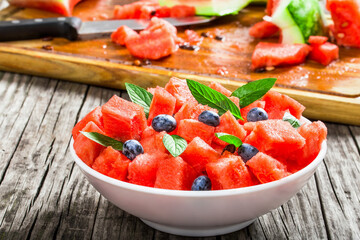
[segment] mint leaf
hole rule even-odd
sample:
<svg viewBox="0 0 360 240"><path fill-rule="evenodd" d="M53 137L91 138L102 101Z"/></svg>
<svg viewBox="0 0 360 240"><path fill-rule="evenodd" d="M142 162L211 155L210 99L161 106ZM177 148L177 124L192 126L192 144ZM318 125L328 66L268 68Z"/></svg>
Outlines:
<svg viewBox="0 0 360 240"><path fill-rule="evenodd" d="M121 151L122 151L123 145L123 143L117 140L99 133L95 132L86 132L80 131L80 133L84 135L84 136L97 143L106 147L110 146L116 150Z"/></svg>
<svg viewBox="0 0 360 240"><path fill-rule="evenodd" d="M242 140L237 137L233 135L225 133L215 133L216 137L217 137L221 140L225 142L233 145L237 148L241 146L242 144Z"/></svg>
<svg viewBox="0 0 360 240"><path fill-rule="evenodd" d="M163 138L163 143L165 147L170 153L172 156L176 157L182 154L185 150L187 146L187 141L181 137L177 135L173 135L165 134Z"/></svg>
<svg viewBox="0 0 360 240"><path fill-rule="evenodd" d="M152 94L143 88L140 87L133 84L127 83L125 83L126 89L131 101L143 107L146 117L148 117L150 107L153 96Z"/></svg>
<svg viewBox="0 0 360 240"><path fill-rule="evenodd" d="M238 97L240 101L240 106L241 108L245 107L264 96L273 86L275 83L277 79L275 78L264 78L266 79L255 80L257 81L250 82L240 87L234 91L231 95L232 96Z"/></svg>
<svg viewBox="0 0 360 240"><path fill-rule="evenodd" d="M290 123L293 127L297 129L298 128L302 125L301 124L299 120L288 112L285 112L284 116L283 117L283 121L286 121Z"/></svg>
<svg viewBox="0 0 360 240"><path fill-rule="evenodd" d="M214 108L218 110L219 115L221 115L228 111L229 111L233 114L235 118L243 120L240 110L230 99L221 93L215 90L214 90L207 86L192 80L187 79L187 84L193 96L200 104L207 105L212 108Z"/></svg>

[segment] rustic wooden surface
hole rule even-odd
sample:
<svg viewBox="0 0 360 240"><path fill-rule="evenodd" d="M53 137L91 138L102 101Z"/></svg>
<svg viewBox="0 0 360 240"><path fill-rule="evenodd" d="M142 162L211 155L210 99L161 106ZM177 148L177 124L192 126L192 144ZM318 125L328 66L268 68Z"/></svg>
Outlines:
<svg viewBox="0 0 360 240"><path fill-rule="evenodd" d="M147 226L134 216L130 215L108 202L89 184L73 161L68 150L71 137L71 130L75 123L94 107L104 103L115 93L127 98L126 94L117 90L109 89L82 84L32 76L0 72L0 154L0 239L155 239L190 239L159 232ZM318 169L315 175L302 190L282 206L259 218L250 226L240 231L222 236L218 236L204 239L215 240L248 239L360 239L360 127L356 126L327 123L328 131L328 151L324 161Z"/></svg>
<svg viewBox="0 0 360 240"><path fill-rule="evenodd" d="M205 81L217 81L223 83L232 90L249 81L267 77L278 77L277 84L281 91L304 103L308 109L304 116L311 118L317 118L328 121L355 124L360 125L360 59L360 49L352 48L340 48L340 59L325 67L317 63L309 61L302 65L290 67L276 68L275 70L263 73L257 73L250 71L251 57L254 47L259 41L249 36L248 31L250 26L261 20L264 15L264 6L260 7L251 6L243 10L238 15L226 17L207 25L199 27L189 27L199 33L206 32L217 33L225 37L225 41L221 42L206 37L197 52L180 49L169 57L155 61L150 65L138 67L132 65L136 58L130 55L126 48L112 43L110 38L104 38L86 41L77 41L71 42L64 39L56 38L50 41L35 40L0 43L0 70L74 81L115 88L123 88L125 81L132 81L143 86L163 85L170 75L179 77ZM103 12L111 19L114 4L124 4L135 0L86 0L75 6L74 15L86 20L103 20ZM11 6L0 12L0 20L23 19L45 17L56 17L56 14L34 9L20 9ZM228 72L222 75L217 71L224 66ZM184 29L179 29L179 37L184 37ZM43 50L46 45L52 46L53 50ZM275 42L277 38L265 40ZM339 108L343 117L339 119Z"/></svg>

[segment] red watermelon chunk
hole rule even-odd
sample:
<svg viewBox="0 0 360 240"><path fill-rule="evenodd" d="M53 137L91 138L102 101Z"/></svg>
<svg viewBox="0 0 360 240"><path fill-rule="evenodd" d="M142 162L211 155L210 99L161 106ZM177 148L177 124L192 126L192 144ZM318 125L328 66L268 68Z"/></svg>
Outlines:
<svg viewBox="0 0 360 240"><path fill-rule="evenodd" d="M208 144L205 141L198 137L195 137L188 145L186 149L181 155L182 158L189 164L200 174L204 171L205 171L206 165L208 163L217 161L220 156L220 154L216 151Z"/></svg>
<svg viewBox="0 0 360 240"><path fill-rule="evenodd" d="M180 157L168 157L170 158L163 159L159 165L156 175L156 180L154 186L156 188L168 189L179 190L191 190L192 183L197 176L196 171L187 163Z"/></svg>
<svg viewBox="0 0 360 240"><path fill-rule="evenodd" d="M153 118L160 114L165 114L170 115L172 116L175 110L176 100L176 98L174 97L162 87L157 86L154 93L152 101L150 107L148 121L148 125L151 125Z"/></svg>
<svg viewBox="0 0 360 240"><path fill-rule="evenodd" d="M309 59L313 60L325 66L329 65L332 61L339 58L339 49L337 45L327 42L327 37L319 36L310 36L309 40L310 46L311 44L312 49L309 55Z"/></svg>
<svg viewBox="0 0 360 240"><path fill-rule="evenodd" d="M125 25L122 26L120 26L116 31L111 34L111 37L112 41L118 44L122 45L126 45L126 40L130 37L137 37L138 35L139 34L132 29Z"/></svg>
<svg viewBox="0 0 360 240"><path fill-rule="evenodd" d="M127 158L121 153L119 151L115 150L110 146L103 150L98 157L97 157L92 165L92 168L97 171L103 174L108 176L122 181L126 181L127 179L128 170L128 166L131 161Z"/></svg>
<svg viewBox="0 0 360 240"><path fill-rule="evenodd" d="M73 9L76 4L82 0L8 0L9 4L25 8L29 7L30 8L36 8L61 14L65 16L71 16L72 14Z"/></svg>
<svg viewBox="0 0 360 240"><path fill-rule="evenodd" d="M229 96L233 93L232 92L224 87L219 83L215 82L211 82L208 86L213 89L219 92L228 97L231 97Z"/></svg>
<svg viewBox="0 0 360 240"><path fill-rule="evenodd" d="M210 145L214 136L214 132L215 128L211 126L209 126L196 120L190 119L183 119L185 120L181 120L178 124L177 134L189 142L191 142L195 137L199 137L203 140L208 144Z"/></svg>
<svg viewBox="0 0 360 240"><path fill-rule="evenodd" d="M89 166L91 166L96 158L104 148L103 146L93 141L86 137L82 134L78 134L78 136L74 139L74 143L73 146L76 153L79 158L85 163ZM93 122L91 121L86 124L86 126L80 131L89 132L97 132L102 134L106 134Z"/></svg>
<svg viewBox="0 0 360 240"><path fill-rule="evenodd" d="M206 170L211 181L213 190L230 189L235 188L246 187L256 185L256 182L252 178L251 174L240 157L232 154L227 154L216 162L213 162L206 165Z"/></svg>
<svg viewBox="0 0 360 240"><path fill-rule="evenodd" d="M166 159L168 155L161 152L155 150L155 151L138 155L129 165L128 172L128 178L130 183L141 185L145 186L154 187L155 182L156 178L156 173L158 169L158 164Z"/></svg>
<svg viewBox="0 0 360 240"><path fill-rule="evenodd" d="M226 133L236 136L242 140L243 141L244 140L246 136L246 132L243 127L243 126L239 124L239 123L232 114L228 111L220 117L220 125L215 128L215 132L219 132ZM225 142L216 137L215 136L213 141L217 144L224 146L229 144Z"/></svg>
<svg viewBox="0 0 360 240"><path fill-rule="evenodd" d="M103 115L103 120L105 132L110 136L118 139L121 141L125 142L126 140L133 139L139 140L142 132L146 126L146 119L144 111L142 107L136 104L123 99L115 95L107 102L103 105L101 110Z"/></svg>
<svg viewBox="0 0 360 240"><path fill-rule="evenodd" d="M253 108L257 108L256 107L264 109L265 107L265 101L262 101L258 100L245 107L240 109L241 115L243 117L244 121L239 119L238 122L241 124L243 124L247 122L247 115L249 111Z"/></svg>
<svg viewBox="0 0 360 240"><path fill-rule="evenodd" d="M331 14L334 24L331 30L332 30L334 36L338 45L352 47L356 47L360 48L360 2L356 0L327 0L327 7Z"/></svg>
<svg viewBox="0 0 360 240"><path fill-rule="evenodd" d="M305 108L304 106L295 100L287 96L277 92L273 91L268 91L265 95L262 100L265 101L265 110L268 114L269 119L282 119L286 111L289 110L290 113L298 119L300 119Z"/></svg>
<svg viewBox="0 0 360 240"><path fill-rule="evenodd" d="M176 98L176 105L175 112L179 111L179 110L182 106L184 104L189 101L196 101L192 95L188 87L185 79L180 79L175 77L171 77L169 81L165 86L165 90L166 90L172 95Z"/></svg>
<svg viewBox="0 0 360 240"><path fill-rule="evenodd" d="M292 127L290 123L280 120L267 120L256 122L256 125L252 132L246 137L245 142L254 146L260 151L272 156L280 160L286 160L290 154L297 150L302 148L305 144L305 139Z"/></svg>
<svg viewBox="0 0 360 240"><path fill-rule="evenodd" d="M131 35L126 38L126 46L129 51L133 56L146 59L151 59L156 60L167 56L171 54L176 51L178 47L176 43L178 39L176 35L177 29L169 23L164 20L160 19L156 17L153 17L148 27L137 35Z"/></svg>
<svg viewBox="0 0 360 240"><path fill-rule="evenodd" d="M170 17L180 18L185 17L190 17L195 15L196 11L195 7L191 6L181 5L176 5L172 7L170 13Z"/></svg>
<svg viewBox="0 0 360 240"><path fill-rule="evenodd" d="M247 160L246 164L261 183L266 183L278 180L287 176L291 174L286 170L286 166L277 160L266 154L261 152L259 152L253 157L248 161Z"/></svg>
<svg viewBox="0 0 360 240"><path fill-rule="evenodd" d="M80 131L87 125L87 123L91 121L96 124L99 128L103 130L103 121L102 116L101 107L97 107L94 109L89 113L75 125L72 131L73 138L76 139Z"/></svg>
<svg viewBox="0 0 360 240"><path fill-rule="evenodd" d="M322 142L326 139L327 133L327 129L324 123L318 121L301 125L298 129L299 134L304 137L307 143L300 149L291 154L289 158L288 163L293 172L302 169L314 160L320 151Z"/></svg>
<svg viewBox="0 0 360 240"><path fill-rule="evenodd" d="M303 63L305 60L307 55L310 53L311 47L306 44L289 44L273 43L260 42L256 46L252 56L252 60L251 69L254 70L269 67L283 66L296 65Z"/></svg>
<svg viewBox="0 0 360 240"><path fill-rule="evenodd" d="M174 116L177 122L179 122L184 119L191 119L198 120L199 115L204 111L209 110L217 113L218 112L216 109L212 109L212 108L206 105L198 104L198 103L194 101L190 101L186 103L185 103L178 112Z"/></svg>
<svg viewBox="0 0 360 240"><path fill-rule="evenodd" d="M145 153L148 152L153 152L154 150L155 149L161 152L167 153L167 150L164 145L162 141L163 137L166 133L165 131L161 132L157 132L150 126L149 126L143 131L140 142L143 148Z"/></svg>
<svg viewBox="0 0 360 240"><path fill-rule="evenodd" d="M266 21L262 21L253 25L249 30L249 35L255 38L261 38L259 39L271 37L272 36L279 32L279 28L274 24L270 22Z"/></svg>

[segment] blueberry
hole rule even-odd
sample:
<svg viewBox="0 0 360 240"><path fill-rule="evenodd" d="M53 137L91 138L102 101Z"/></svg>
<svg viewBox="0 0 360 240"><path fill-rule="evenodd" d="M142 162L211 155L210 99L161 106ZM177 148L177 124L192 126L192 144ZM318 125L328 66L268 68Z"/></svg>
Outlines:
<svg viewBox="0 0 360 240"><path fill-rule="evenodd" d="M220 123L220 118L218 114L212 111L205 110L207 111L204 111L199 115L198 120L203 123L207 125L215 127L219 125Z"/></svg>
<svg viewBox="0 0 360 240"><path fill-rule="evenodd" d="M144 151L142 145L136 140L128 140L123 144L123 148L122 152L127 158L131 160L135 159L136 156L140 154L144 153Z"/></svg>
<svg viewBox="0 0 360 240"><path fill-rule="evenodd" d="M230 144L226 146L223 150L221 154L222 156L226 150L227 151L233 153L237 150L236 149L235 145L231 144Z"/></svg>
<svg viewBox="0 0 360 240"><path fill-rule="evenodd" d="M266 120L268 119L268 115L266 111L265 110L261 108L255 107L250 110L247 115L247 121L250 122L255 122L259 121Z"/></svg>
<svg viewBox="0 0 360 240"><path fill-rule="evenodd" d="M194 180L194 181L191 188L192 191L202 191L211 190L211 181L208 176L202 175L198 177Z"/></svg>
<svg viewBox="0 0 360 240"><path fill-rule="evenodd" d="M155 131L160 132L162 131L171 132L176 129L177 123L175 119L175 118L170 115L162 114L160 114L153 118L152 122L152 126Z"/></svg>
<svg viewBox="0 0 360 240"><path fill-rule="evenodd" d="M245 163L258 153L260 151L257 148L249 144L245 143L243 143L238 149L238 154L242 159Z"/></svg>

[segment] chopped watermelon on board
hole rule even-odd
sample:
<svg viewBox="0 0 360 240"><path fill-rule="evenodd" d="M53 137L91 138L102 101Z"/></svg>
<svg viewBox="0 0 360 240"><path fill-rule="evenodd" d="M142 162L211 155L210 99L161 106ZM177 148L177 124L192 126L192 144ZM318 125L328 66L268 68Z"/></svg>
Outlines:
<svg viewBox="0 0 360 240"><path fill-rule="evenodd" d="M61 14L62 15L67 16L71 16L74 6L82 0L8 0L9 4L20 7L36 8Z"/></svg>
<svg viewBox="0 0 360 240"><path fill-rule="evenodd" d="M251 69L254 70L269 67L283 66L296 65L303 63L305 61L306 57L310 52L311 48L306 44L287 44L273 43L259 42L256 46L254 51L252 55L252 60Z"/></svg>
<svg viewBox="0 0 360 240"><path fill-rule="evenodd" d="M259 38L259 39L271 37L279 32L279 28L274 24L270 22L266 21L262 21L253 25L249 30L249 35L255 38Z"/></svg>
<svg viewBox="0 0 360 240"><path fill-rule="evenodd" d="M327 42L327 37L319 36L310 36L309 41L310 45L312 49L309 55L309 59L313 60L325 66L329 65L331 62L339 58L339 48L337 45Z"/></svg>
<svg viewBox="0 0 360 240"><path fill-rule="evenodd" d="M124 29L118 29L112 37L112 41L117 43L124 43L129 51L132 55L139 58L156 60L170 55L175 52L178 48L177 44L178 38L176 34L177 32L176 28L172 25L166 21L153 16L150 23L147 28L142 31L138 34L134 34L133 32L129 31L121 31Z"/></svg>
<svg viewBox="0 0 360 240"><path fill-rule="evenodd" d="M327 0L327 8L330 12L334 23L333 28L331 29L338 45L342 46L355 47L360 48L360 2L356 0Z"/></svg>

